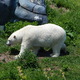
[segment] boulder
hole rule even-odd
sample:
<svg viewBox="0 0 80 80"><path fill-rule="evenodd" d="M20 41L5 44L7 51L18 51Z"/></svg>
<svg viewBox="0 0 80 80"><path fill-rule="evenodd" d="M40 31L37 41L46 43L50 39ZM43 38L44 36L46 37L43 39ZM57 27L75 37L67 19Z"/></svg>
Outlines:
<svg viewBox="0 0 80 80"><path fill-rule="evenodd" d="M30 0L31 2L37 4L38 5L45 6L45 1L43 0Z"/></svg>
<svg viewBox="0 0 80 80"><path fill-rule="evenodd" d="M5 26L4 25L0 25L0 31L5 30Z"/></svg>
<svg viewBox="0 0 80 80"><path fill-rule="evenodd" d="M17 6L17 7L15 11L15 15L19 18L31 21L37 21L42 23L46 23L47 21L47 16L38 14L36 14L25 9L20 6Z"/></svg>
<svg viewBox="0 0 80 80"><path fill-rule="evenodd" d="M43 0L35 0L37 1L33 0L32 2L29 0L19 0L19 2L20 6L26 9L35 13L42 14L46 14L46 10L45 6L42 6L40 2L41 1ZM33 1L34 1L34 2L33 3Z"/></svg>
<svg viewBox="0 0 80 80"><path fill-rule="evenodd" d="M38 5L36 5L33 9L34 14L35 13L42 14L42 15L46 14L46 10L44 6Z"/></svg>
<svg viewBox="0 0 80 80"><path fill-rule="evenodd" d="M37 5L33 3L29 0L19 0L19 2L20 6L21 6L26 9L30 11L33 11L33 8Z"/></svg>
<svg viewBox="0 0 80 80"><path fill-rule="evenodd" d="M7 5L9 8L11 0L0 0L0 3Z"/></svg>
<svg viewBox="0 0 80 80"><path fill-rule="evenodd" d="M0 25L4 25L8 20L9 22L9 19L11 19L10 22L12 19L14 23L15 18L20 19L22 19L32 21L37 21L41 24L46 23L48 22L46 14L46 7L44 1L45 0L0 0Z"/></svg>
<svg viewBox="0 0 80 80"><path fill-rule="evenodd" d="M46 14L46 7L44 3L44 0L19 0L19 1L14 13L18 18L27 20L32 21L37 21L40 23L38 24L43 24L48 22L48 20Z"/></svg>

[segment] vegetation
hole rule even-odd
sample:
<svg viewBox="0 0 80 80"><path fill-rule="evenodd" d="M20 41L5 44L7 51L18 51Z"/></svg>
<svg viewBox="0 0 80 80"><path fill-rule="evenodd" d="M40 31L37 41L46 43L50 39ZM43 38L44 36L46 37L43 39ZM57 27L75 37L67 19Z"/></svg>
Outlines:
<svg viewBox="0 0 80 80"><path fill-rule="evenodd" d="M67 39L65 43L66 43L67 47L67 53L69 53L69 55L59 56L61 57L55 58L48 57L40 58L40 59L33 54L32 52L26 51L21 59L15 60L5 63L5 59L2 60L2 62L0 62L0 80L80 80L80 21L80 0L75 1L73 0L45 0L46 2L48 21L49 19L49 23L53 23L62 26L66 31L67 35ZM6 26L6 30L4 31L0 31L0 59L2 54L12 54L11 50L12 51L17 50L19 51L20 45L18 45L10 47L6 46L6 41L9 35L13 32L17 30L26 25L32 24L37 25L37 22L30 22L24 21L20 21L18 22L12 23L8 22L5 26Z"/></svg>

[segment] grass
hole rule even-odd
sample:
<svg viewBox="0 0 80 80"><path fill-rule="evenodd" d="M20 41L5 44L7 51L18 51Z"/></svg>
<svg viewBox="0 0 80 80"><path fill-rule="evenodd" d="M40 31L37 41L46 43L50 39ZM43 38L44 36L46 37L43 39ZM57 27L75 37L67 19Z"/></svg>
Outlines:
<svg viewBox="0 0 80 80"><path fill-rule="evenodd" d="M0 53L3 53L7 51L8 49L8 47L6 45L6 39L0 38Z"/></svg>
<svg viewBox="0 0 80 80"><path fill-rule="evenodd" d="M53 23L61 26L66 30L67 34L67 38L66 42L65 42L67 46L67 50L69 53L69 55L61 56L57 58L45 57L42 59L37 59L39 58L33 55L29 54L31 52L28 52L26 53L30 55L25 55L28 57L25 57L20 60L13 61L6 63L0 62L0 80L80 80L80 0L75 1L73 0L46 0L47 10L47 12L49 23ZM7 39L6 36L9 36L14 30L14 25L15 27L16 25L15 30L20 29L18 28L25 26L23 25L34 24L32 23L22 22L18 22L16 23L10 23L6 24L7 28L6 35L4 35L4 34L0 36L0 54L3 54L7 52L7 51L10 52L12 48L19 50L19 46L14 46L9 48L6 44L5 45ZM11 29L12 26L12 31ZM34 68L33 66L34 63ZM37 24L36 22L35 24ZM9 28L9 32L8 30ZM30 65L31 64L33 65Z"/></svg>

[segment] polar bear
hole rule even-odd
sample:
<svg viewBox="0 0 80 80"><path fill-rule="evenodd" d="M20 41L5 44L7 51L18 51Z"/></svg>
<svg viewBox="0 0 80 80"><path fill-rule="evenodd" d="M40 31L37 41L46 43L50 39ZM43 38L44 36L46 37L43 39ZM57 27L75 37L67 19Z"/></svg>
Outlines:
<svg viewBox="0 0 80 80"><path fill-rule="evenodd" d="M36 54L37 54L39 49L41 48L39 47L47 47L52 48L53 52L51 55L53 57L57 57L61 54L60 53L61 48L65 48L65 46L64 42L66 39L66 34L65 30L61 27L57 25L49 23L48 24L38 25L40 26L29 25L22 28L18 30L11 34L9 38L8 39L6 44L10 46L11 45L18 43L18 42L21 43L21 47L19 55L15 56L16 59L20 57L21 57L21 56L25 50L25 49L29 50L33 49L31 50Z"/></svg>

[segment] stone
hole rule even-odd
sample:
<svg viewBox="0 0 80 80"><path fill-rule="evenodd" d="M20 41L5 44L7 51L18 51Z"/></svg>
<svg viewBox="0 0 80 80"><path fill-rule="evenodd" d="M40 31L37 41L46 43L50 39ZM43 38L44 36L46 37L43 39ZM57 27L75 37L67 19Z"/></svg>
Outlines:
<svg viewBox="0 0 80 80"><path fill-rule="evenodd" d="M26 9L35 13L42 14L46 14L46 10L45 7L40 4L40 0L38 2L38 0L34 2L32 2L29 0L19 0L19 2L20 6ZM43 0L41 0L41 1L42 1Z"/></svg>
<svg viewBox="0 0 80 80"><path fill-rule="evenodd" d="M3 30L5 30L5 26L4 25L0 25L0 31Z"/></svg>
<svg viewBox="0 0 80 80"><path fill-rule="evenodd" d="M16 19L25 20L33 21L37 21L40 23L38 24L43 24L48 22L48 20L46 14L46 8L44 0L0 0L0 25L4 25L6 22L11 21L15 22Z"/></svg>
<svg viewBox="0 0 80 80"><path fill-rule="evenodd" d="M44 24L48 22L48 20L46 14L46 7L44 3L44 0L19 0L19 1L14 13L18 18L27 20L32 21L38 21L40 25L41 24Z"/></svg>
<svg viewBox="0 0 80 80"><path fill-rule="evenodd" d="M19 2L20 6L21 6L26 9L30 11L33 11L33 8L37 5L33 3L29 0L19 0Z"/></svg>
<svg viewBox="0 0 80 80"><path fill-rule="evenodd" d="M38 5L45 6L45 1L43 0L30 0L31 2L37 4Z"/></svg>
<svg viewBox="0 0 80 80"><path fill-rule="evenodd" d="M0 0L0 3L7 5L9 8L11 0Z"/></svg>
<svg viewBox="0 0 80 80"><path fill-rule="evenodd" d="M29 20L33 21L36 20L40 20L38 19L33 18L38 14L34 14L34 13L29 11L25 9L20 6L17 6L15 11L15 15L19 18ZM40 17L41 17L41 15L37 15Z"/></svg>
<svg viewBox="0 0 80 80"><path fill-rule="evenodd" d="M43 14L43 15L46 14L46 10L44 6L38 5L36 5L33 9L33 11L34 13Z"/></svg>

